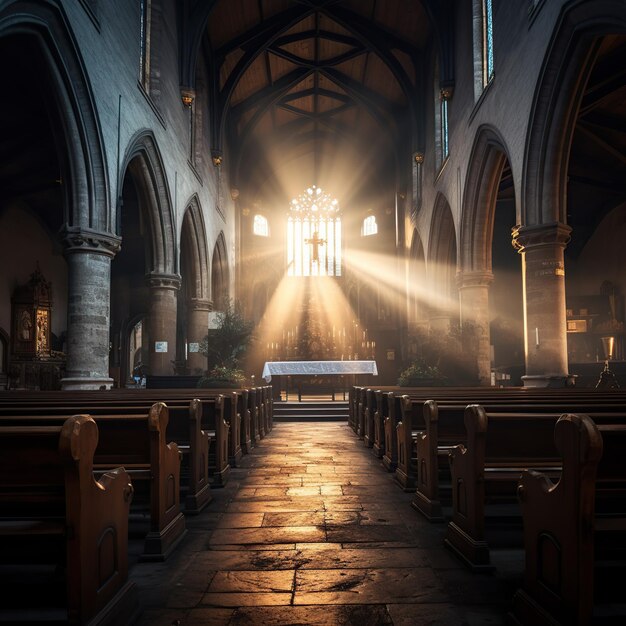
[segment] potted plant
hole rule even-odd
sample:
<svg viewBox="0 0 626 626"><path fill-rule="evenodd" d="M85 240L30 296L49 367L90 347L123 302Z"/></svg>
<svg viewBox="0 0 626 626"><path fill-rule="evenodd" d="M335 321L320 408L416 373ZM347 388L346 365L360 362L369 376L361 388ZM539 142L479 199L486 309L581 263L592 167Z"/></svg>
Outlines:
<svg viewBox="0 0 626 626"><path fill-rule="evenodd" d="M447 379L437 366L429 365L420 357L411 362L409 366L400 373L397 383L399 387L436 386L442 386L447 383Z"/></svg>
<svg viewBox="0 0 626 626"><path fill-rule="evenodd" d="M225 310L218 313L216 327L210 330L200 344L200 352L207 357L208 369L205 375L198 382L198 387L228 388L243 386L246 376L239 365L253 337L254 323L245 319L241 312L230 302Z"/></svg>

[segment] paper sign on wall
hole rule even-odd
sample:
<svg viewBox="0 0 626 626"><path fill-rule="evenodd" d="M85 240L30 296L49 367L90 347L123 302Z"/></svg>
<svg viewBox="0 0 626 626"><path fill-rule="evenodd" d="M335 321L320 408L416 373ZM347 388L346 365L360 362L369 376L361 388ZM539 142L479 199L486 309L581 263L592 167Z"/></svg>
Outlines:
<svg viewBox="0 0 626 626"><path fill-rule="evenodd" d="M155 342L155 352L158 353L167 353L168 351L168 342L166 341L159 341Z"/></svg>

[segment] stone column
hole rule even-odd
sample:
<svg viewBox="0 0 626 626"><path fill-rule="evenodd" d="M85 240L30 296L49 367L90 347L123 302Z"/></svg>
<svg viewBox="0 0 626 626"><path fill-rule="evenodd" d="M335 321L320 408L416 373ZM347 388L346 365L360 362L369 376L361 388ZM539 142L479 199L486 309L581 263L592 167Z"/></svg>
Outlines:
<svg viewBox="0 0 626 626"><path fill-rule="evenodd" d="M61 380L62 388L67 390L112 388L113 380L109 375L110 278L111 260L119 249L120 240L117 236L78 229L68 228L64 233L65 255L68 266L68 308L66 377Z"/></svg>
<svg viewBox="0 0 626 626"><path fill-rule="evenodd" d="M457 283L459 288L460 306L460 317L461 329L467 328L468 322L473 325L476 333L475 342L471 347L476 360L479 385L489 386L491 382L491 361L489 319L489 288L493 280L493 274L488 271L469 271L460 273L457 278Z"/></svg>
<svg viewBox="0 0 626 626"><path fill-rule="evenodd" d="M146 280L149 287L149 303L147 325L148 357L148 374L153 376L166 375L174 375L174 362L176 358L177 316L177 295L182 281L178 275L152 273L146 276Z"/></svg>
<svg viewBox="0 0 626 626"><path fill-rule="evenodd" d="M209 313L212 309L212 302L208 300L204 300L193 298L189 300L188 317L188 327L187 338L188 344L199 343L204 339L207 334L208 330ZM200 353L188 350L187 357L187 364L191 374L196 374L196 370L201 370L203 374L207 367L207 357Z"/></svg>
<svg viewBox="0 0 626 626"><path fill-rule="evenodd" d="M572 383L572 378L568 373L564 257L564 250L570 238L571 228L565 224L555 223L519 227L513 231L513 245L522 256L522 263L524 294L525 348L526 374L523 378L525 387L561 387Z"/></svg>

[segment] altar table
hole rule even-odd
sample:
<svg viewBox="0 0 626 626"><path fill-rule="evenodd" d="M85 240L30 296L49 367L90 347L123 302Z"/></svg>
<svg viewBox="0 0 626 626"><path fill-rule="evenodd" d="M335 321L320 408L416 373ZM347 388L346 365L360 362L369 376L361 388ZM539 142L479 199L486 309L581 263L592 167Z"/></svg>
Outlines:
<svg viewBox="0 0 626 626"><path fill-rule="evenodd" d="M378 375L376 362L372 360L348 360L346 361L297 361L275 362L266 362L264 366L262 376L268 384L271 380L272 375L331 375L354 374L367 374Z"/></svg>

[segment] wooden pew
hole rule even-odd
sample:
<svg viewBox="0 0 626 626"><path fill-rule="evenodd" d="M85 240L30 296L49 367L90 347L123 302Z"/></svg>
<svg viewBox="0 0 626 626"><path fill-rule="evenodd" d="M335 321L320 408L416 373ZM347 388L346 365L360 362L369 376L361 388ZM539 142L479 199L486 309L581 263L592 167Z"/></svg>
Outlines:
<svg viewBox="0 0 626 626"><path fill-rule="evenodd" d="M209 449L211 438L210 434L201 429L202 406L200 399L182 399L178 401L169 399L168 403L169 419L167 430L167 439L175 441L184 459L181 468L181 492L185 497L185 512L189 514L197 514L212 500L208 474ZM82 409L93 416L104 414L115 414L128 415L132 413L147 414L153 403L153 398L136 397L130 398L109 397L103 394L76 400L74 394L65 394L62 400L50 401L18 401L11 405L7 403L0 404L0 420L2 415L16 416L41 414L56 415L67 415Z"/></svg>
<svg viewBox="0 0 626 626"><path fill-rule="evenodd" d="M363 439L364 443L367 447L372 448L374 443L374 415L376 411L376 398L374 390L368 387L365 391L364 400L365 404L363 412Z"/></svg>
<svg viewBox="0 0 626 626"><path fill-rule="evenodd" d="M559 419L554 430L554 440L562 460L563 472L556 484L545 475L532 470L523 472L518 489L524 523L524 541L526 560L523 588L516 593L513 600L513 621L528 626L538 624L590 624L595 606L604 602L623 603L623 585L626 568L626 465L623 460L626 447L626 425L597 425L586 415L565 414Z"/></svg>
<svg viewBox="0 0 626 626"><path fill-rule="evenodd" d="M563 409L574 411L578 410L592 413L605 412L623 412L626 402L617 401L613 395L595 392L595 395L580 394L576 397L558 393L554 398L541 394L511 396L495 393L487 393L482 396L475 392L467 397L444 398L438 404L438 425L442 430L436 435L429 435L427 431L435 427L432 410L427 416L423 397L406 396L402 403L403 417L396 430L399 461L395 479L407 492L415 489L423 495L427 492L431 494L437 490L434 486L425 487L425 480L429 482L436 481L437 475L431 471L419 477L419 468L433 467L437 445L444 446L440 451L447 455L446 445L464 442L463 416L465 407L468 403L473 402L483 405L490 412L508 413L525 412L561 413ZM425 508L420 506L420 499L416 498L415 507L435 522L439 517L437 512L429 512L427 503L423 501ZM419 444L422 453L416 453Z"/></svg>
<svg viewBox="0 0 626 626"><path fill-rule="evenodd" d="M69 402L73 407L91 406L141 407L149 406L156 401L165 400L173 405L187 405L195 396L202 404L201 430L215 443L210 453L208 470L213 480L212 486L219 487L225 485L230 471L229 458L229 439L230 425L225 422L223 400L216 400L223 396L214 390L206 389L145 390L127 389L102 391L76 391L70 392L18 393L0 394L0 414L6 410L12 412L12 407L25 409L29 406L38 407L68 405ZM217 407L209 405L217 403Z"/></svg>
<svg viewBox="0 0 626 626"><path fill-rule="evenodd" d="M516 496L518 478L524 469L532 469L557 478L561 471L561 458L554 443L553 431L560 414L528 413L487 413L481 405L469 405L465 410L466 443L452 447L450 451L450 463L452 494L452 518L447 527L445 543L474 570L491 569L489 551L485 533L487 505L498 505L493 520L499 523L506 517L512 522L521 516ZM626 414L599 413L594 416L604 424L626 424Z"/></svg>
<svg viewBox="0 0 626 626"><path fill-rule="evenodd" d="M389 417L388 400L388 392L378 389L373 393L375 393L374 431L373 452L377 458L383 458L385 451L385 420Z"/></svg>
<svg viewBox="0 0 626 626"><path fill-rule="evenodd" d="M383 455L383 464L388 471L395 471L398 464L398 447L397 426L400 421L402 397L393 392L387 392L387 406L388 416L384 420L384 427L385 449Z"/></svg>
<svg viewBox="0 0 626 626"><path fill-rule="evenodd" d="M133 489L127 472L122 468L110 469L96 482L93 476L93 459L98 441L98 429L94 420L86 415L75 415L54 426L0 426L0 560L10 577L2 583L3 600L0 609L0 620L3 610L28 608L31 622L38 608L46 614L47 606L38 607L38 602L55 588L55 576L64 573L66 621L71 624L102 623L130 623L138 607L134 585L128 581L128 521ZM45 580L39 594L34 582L48 561L53 566L51 580ZM20 576L26 580L24 586L20 586Z"/></svg>
<svg viewBox="0 0 626 626"><path fill-rule="evenodd" d="M160 561L166 559L186 534L185 519L180 510L180 473L181 457L176 442L167 443L166 435L169 417L167 406L162 403L155 403L148 412L127 414L99 414L94 417L98 427L99 436L93 464L95 473L104 473L115 467L123 466L133 481L135 496L133 503L133 512L147 506L149 514L149 528L144 541L144 550L140 557L141 561ZM0 415L0 426L40 425L59 426L67 416L46 414L42 412L31 415ZM141 512L138 516L133 513L132 519L143 517Z"/></svg>

